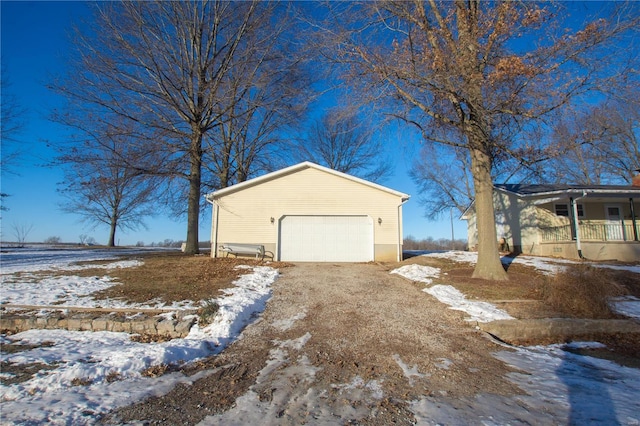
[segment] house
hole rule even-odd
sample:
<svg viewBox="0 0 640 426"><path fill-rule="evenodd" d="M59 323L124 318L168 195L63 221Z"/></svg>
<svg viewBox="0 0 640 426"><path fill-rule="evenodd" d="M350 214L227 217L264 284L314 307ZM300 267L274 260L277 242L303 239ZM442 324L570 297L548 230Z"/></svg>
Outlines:
<svg viewBox="0 0 640 426"><path fill-rule="evenodd" d="M513 252L518 253L574 259L640 261L640 214L637 203L640 198L640 185L626 186L600 185L525 185L503 184L494 186L494 205L498 240L503 239ZM463 213L462 219L467 220L469 248L477 246L477 235L474 204Z"/></svg>
<svg viewBox="0 0 640 426"><path fill-rule="evenodd" d="M309 162L299 164L210 193L205 198L213 205L211 237L213 257L225 256L220 247L226 244L251 244L262 245L267 252L271 252L275 260L289 261L339 262L400 261L402 254L402 205L409 199L408 195L362 179Z"/></svg>

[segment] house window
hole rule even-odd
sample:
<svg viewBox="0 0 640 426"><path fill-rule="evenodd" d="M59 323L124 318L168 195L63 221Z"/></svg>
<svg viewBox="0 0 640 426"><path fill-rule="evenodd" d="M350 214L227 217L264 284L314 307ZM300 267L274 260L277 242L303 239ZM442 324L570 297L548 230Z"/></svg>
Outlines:
<svg viewBox="0 0 640 426"><path fill-rule="evenodd" d="M555 204L555 211L556 215L561 216L570 217L570 204ZM583 218L585 217L584 212L583 205L581 204L577 204L577 208L578 216L579 218Z"/></svg>

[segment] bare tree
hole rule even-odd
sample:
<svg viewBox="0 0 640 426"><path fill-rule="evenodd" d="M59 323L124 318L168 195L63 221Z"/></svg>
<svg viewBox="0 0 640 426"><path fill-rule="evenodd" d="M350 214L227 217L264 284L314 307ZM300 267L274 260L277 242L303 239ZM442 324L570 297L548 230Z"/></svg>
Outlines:
<svg viewBox="0 0 640 426"><path fill-rule="evenodd" d="M254 38L270 40L270 44L264 45L262 51L256 53L253 60L237 63L235 69L223 77L223 84L229 96L218 103L221 125L206 135L204 166L210 174L208 187L217 189L241 182L260 171L273 172L274 154L282 149L288 138L287 133L298 125L309 103L310 74L305 70L306 60L290 40L295 40L295 29L289 19L281 19L276 23L247 35L245 42L251 45L263 44Z"/></svg>
<svg viewBox="0 0 640 426"><path fill-rule="evenodd" d="M96 243L95 238L86 234L81 234L79 237L79 244L82 245L95 245ZM141 245L144 246L144 244Z"/></svg>
<svg viewBox="0 0 640 426"><path fill-rule="evenodd" d="M109 226L109 237L107 245L111 247L115 246L115 237L117 229L137 229L144 226L144 219L154 214L158 183L158 178L145 174L129 165L125 158L132 162L139 153L133 150L128 137L106 130L94 138L89 138L80 146L76 140L71 147L57 146L61 152L55 164L65 168L65 179L60 190L68 201L61 206L63 211L81 216L84 221L95 226L102 224ZM86 242L89 238L83 234L80 238Z"/></svg>
<svg viewBox="0 0 640 426"><path fill-rule="evenodd" d="M418 186L420 195L419 202L425 206L426 217L433 220L445 213L449 213L452 206L459 213L463 212L473 201L473 179L471 175L470 159L467 151L460 149L454 149L453 153L436 145L426 145L421 149L419 154L414 160L410 173L411 178Z"/></svg>
<svg viewBox="0 0 640 426"><path fill-rule="evenodd" d="M610 5L612 16L597 16L576 27L565 27L565 3L504 2L415 0L365 3L333 4L330 25L324 25L327 44L335 53L326 50L324 55L337 57L338 62L344 65L346 77L355 85L362 84L354 93L364 94L378 105L389 106L388 113L418 129L426 142L435 142L465 150L469 153L473 182L478 232L478 260L473 277L500 280L508 279L498 256L493 200L492 170L496 156L511 156L521 163L533 162L544 149L539 143L522 137L522 131L578 96L598 87L610 76L619 74L620 69L612 70L620 61L618 55L630 46L631 38L623 39L621 35L639 29L636 4ZM619 43L616 49L607 49L614 43Z"/></svg>
<svg viewBox="0 0 640 426"><path fill-rule="evenodd" d="M610 98L579 112L572 111L564 116L554 129L554 136L560 149L558 154L548 166L549 174L558 181L581 184L630 183L635 171L640 167L640 142L638 138L640 127L640 92L637 86L630 86L616 91L614 98Z"/></svg>
<svg viewBox="0 0 640 426"><path fill-rule="evenodd" d="M455 208L458 213L464 212L474 200L474 187L471 160L468 150L458 147L452 147L441 144L427 144L422 146L411 167L410 175L421 191L419 201L425 208L425 216L433 221L445 213L449 214L451 208ZM550 144L545 150L532 155L528 161L520 161L516 158L496 152L492 154L492 167L491 174L493 182L507 182L513 179L530 183L543 182L548 181L549 169L546 162L551 158L558 158L559 148L554 144ZM541 139L537 127L528 133L527 139L532 140Z"/></svg>
<svg viewBox="0 0 640 426"><path fill-rule="evenodd" d="M4 61L2 61L2 66L0 78L0 151L0 172L3 174L14 172L15 167L21 152L17 136L24 126L23 118L26 110L20 105L15 95L10 89L11 85L7 73ZM0 200L4 201L9 194L0 191ZM2 201L0 205L0 210L8 210Z"/></svg>
<svg viewBox="0 0 640 426"><path fill-rule="evenodd" d="M135 128L134 134L138 145L153 146L156 151L164 153L159 163L132 165L149 173L186 180L188 189L177 193L187 193L187 227L186 254L198 253L198 230L206 138L212 130L225 123L225 115L234 104L235 95L226 83L228 76L238 70L239 64L258 63L272 42L270 37L249 37L257 32L263 33L277 20L273 15L278 9L277 3L264 3L256 0L248 2L230 2L214 0L199 2L130 2L102 3L97 5L97 22L91 28L91 34L78 34L76 42L80 60L68 81L55 85L70 101L69 109L80 121L89 111L99 120L113 123L115 116L126 121L126 125Z"/></svg>
<svg viewBox="0 0 640 426"><path fill-rule="evenodd" d="M609 132L602 142L606 155L605 160L608 166L608 172L617 181L631 183L632 177L640 167L640 98L636 97L626 100L621 99L611 102L601 112L608 111L608 126Z"/></svg>
<svg viewBox="0 0 640 426"><path fill-rule="evenodd" d="M602 141L604 128L598 124L598 120L593 118L599 113L594 109L579 116L575 111L567 111L560 121L556 123L552 136L558 149L557 154L547 165L549 181L554 182L593 185L603 184L607 181L606 164L606 155L602 146Z"/></svg>
<svg viewBox="0 0 640 426"><path fill-rule="evenodd" d="M381 182L392 173L391 161L384 154L385 147L381 138L377 138L372 133L371 128L366 127L366 121L358 117L357 113L348 110L336 109L328 112L314 123L311 128L294 147L294 157L302 161L309 160L341 172L355 175L371 181Z"/></svg>
<svg viewBox="0 0 640 426"><path fill-rule="evenodd" d="M28 237L33 228L33 224L15 223L12 226L13 234L19 247L24 247Z"/></svg>

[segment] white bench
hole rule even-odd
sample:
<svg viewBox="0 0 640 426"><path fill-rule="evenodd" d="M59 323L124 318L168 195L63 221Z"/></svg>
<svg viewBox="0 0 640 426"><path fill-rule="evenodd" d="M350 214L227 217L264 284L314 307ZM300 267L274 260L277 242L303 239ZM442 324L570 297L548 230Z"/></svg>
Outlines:
<svg viewBox="0 0 640 426"><path fill-rule="evenodd" d="M251 244L247 244L230 243L226 244L219 245L219 251L225 252L227 258L230 253L237 257L239 255L255 255L256 259L264 259L265 256L271 257L273 260L273 253L265 251L264 245Z"/></svg>

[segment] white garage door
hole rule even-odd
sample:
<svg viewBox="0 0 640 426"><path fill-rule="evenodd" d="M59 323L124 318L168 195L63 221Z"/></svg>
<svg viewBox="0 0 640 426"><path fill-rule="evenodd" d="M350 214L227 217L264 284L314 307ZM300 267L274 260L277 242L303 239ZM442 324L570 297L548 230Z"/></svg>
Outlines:
<svg viewBox="0 0 640 426"><path fill-rule="evenodd" d="M373 260L373 220L367 216L286 216L281 220L280 229L280 260L285 261L335 262L365 262Z"/></svg>

